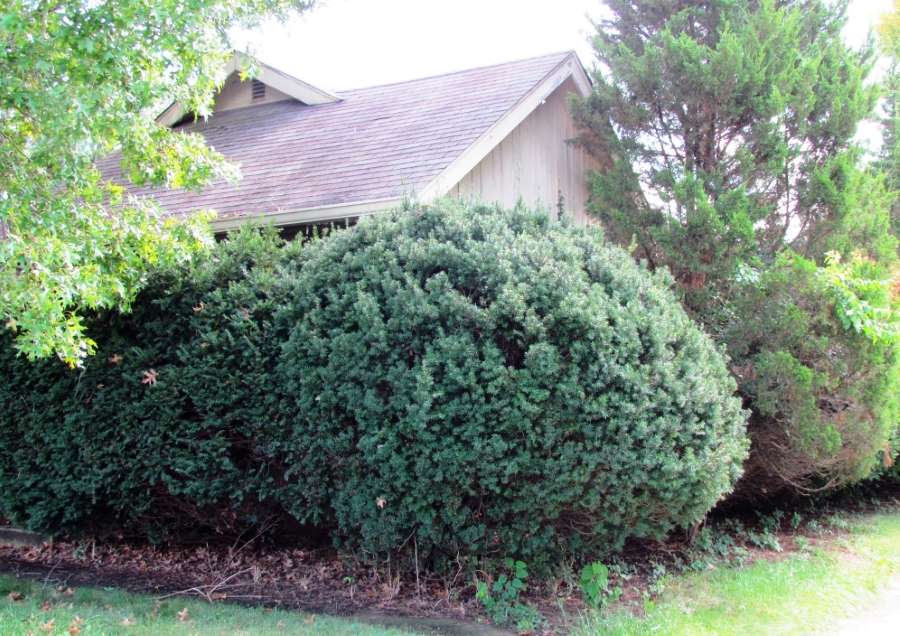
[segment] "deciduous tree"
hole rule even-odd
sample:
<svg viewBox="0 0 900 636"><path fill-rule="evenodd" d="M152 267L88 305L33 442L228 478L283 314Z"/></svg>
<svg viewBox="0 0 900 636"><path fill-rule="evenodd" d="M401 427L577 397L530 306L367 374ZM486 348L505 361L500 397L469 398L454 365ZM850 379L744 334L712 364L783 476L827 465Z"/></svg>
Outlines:
<svg viewBox="0 0 900 636"><path fill-rule="evenodd" d="M143 282L148 265L186 259L210 240L201 220L184 222L162 221L152 203L125 198L121 187L104 179L94 167L96 158L121 149L124 171L135 183L174 187L198 187L217 177L235 177L235 171L198 136L175 133L154 123L155 109L177 99L200 117L209 111L229 48L226 30L234 24L253 24L261 17L308 9L310 0L12 0L0 8L0 317L15 334L18 349L33 359L55 354L73 366L93 351L94 343L85 336L79 311L86 308L127 308Z"/></svg>

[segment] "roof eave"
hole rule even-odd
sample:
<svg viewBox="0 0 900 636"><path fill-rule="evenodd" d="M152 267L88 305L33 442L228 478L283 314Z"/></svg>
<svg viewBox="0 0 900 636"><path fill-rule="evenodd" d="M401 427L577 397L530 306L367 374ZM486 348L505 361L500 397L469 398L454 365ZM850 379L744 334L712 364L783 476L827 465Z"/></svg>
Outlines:
<svg viewBox="0 0 900 636"><path fill-rule="evenodd" d="M213 231L220 232L235 229L248 223L256 223L260 225L269 225L280 227L295 225L333 221L354 217L363 216L396 208L402 205L405 197L391 197L385 198L312 207L293 210L285 210L241 216L233 216L220 219L214 219L211 224Z"/></svg>

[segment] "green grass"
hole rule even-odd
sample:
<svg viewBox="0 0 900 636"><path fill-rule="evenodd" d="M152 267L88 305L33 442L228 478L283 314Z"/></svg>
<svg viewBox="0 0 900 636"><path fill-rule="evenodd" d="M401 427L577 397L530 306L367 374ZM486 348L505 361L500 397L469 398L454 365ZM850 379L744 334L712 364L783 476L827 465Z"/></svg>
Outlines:
<svg viewBox="0 0 900 636"><path fill-rule="evenodd" d="M775 561L759 561L745 568L725 567L692 574L666 577L662 594L653 601L647 601L641 618L625 610L587 616L573 636L643 636L653 634L668 636L742 636L746 634L787 635L811 634L850 614L878 591L891 576L900 576L900 513L867 516L852 523L847 536L827 542L828 549L811 548ZM234 635L409 636L410 632L373 626L363 623L274 609L252 608L180 598L158 601L153 597L109 589L78 588L69 593L29 580L0 575L0 635L65 635L77 636L136 635Z"/></svg>
<svg viewBox="0 0 900 636"><path fill-rule="evenodd" d="M361 623L274 609L248 608L229 604L174 598L158 602L152 596L131 594L111 589L78 588L68 593L32 581L0 575L0 634L11 636L33 634L37 636L53 635L92 636L120 635L241 636L295 635L306 636L410 636L410 632L376 627Z"/></svg>
<svg viewBox="0 0 900 636"><path fill-rule="evenodd" d="M853 524L850 535L836 541L827 550L813 549L775 561L761 561L744 568L724 568L668 578L663 592L654 602L646 601L644 617L640 618L623 609L606 616L592 615L575 631L576 636L614 636L659 634L669 636L734 636L747 634L794 635L814 633L857 610L860 604L871 598L890 577L900 575L900 513L869 516Z"/></svg>

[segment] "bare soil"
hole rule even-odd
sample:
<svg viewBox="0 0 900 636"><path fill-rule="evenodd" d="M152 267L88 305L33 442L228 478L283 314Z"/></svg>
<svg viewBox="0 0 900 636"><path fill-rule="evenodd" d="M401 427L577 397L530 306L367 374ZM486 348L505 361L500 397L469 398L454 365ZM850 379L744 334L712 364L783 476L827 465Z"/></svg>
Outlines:
<svg viewBox="0 0 900 636"><path fill-rule="evenodd" d="M379 568L365 568L328 551L309 551L297 549L258 550L245 545L243 549L216 547L169 548L123 543L99 543L91 541L55 541L36 546L0 545L0 572L66 586L115 587L137 593L148 593L158 597L191 596L215 602L227 602L285 608L335 616L349 616L387 626L404 626L425 634L501 636L512 633L490 627L466 589L467 585L434 577L420 579L417 592L415 580L404 579Z"/></svg>

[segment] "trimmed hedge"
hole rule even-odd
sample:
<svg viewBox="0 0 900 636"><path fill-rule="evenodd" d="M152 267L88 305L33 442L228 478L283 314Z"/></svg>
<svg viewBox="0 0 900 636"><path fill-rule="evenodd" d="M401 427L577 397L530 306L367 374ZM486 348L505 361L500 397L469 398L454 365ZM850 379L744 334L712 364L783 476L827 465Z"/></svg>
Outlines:
<svg viewBox="0 0 900 636"><path fill-rule="evenodd" d="M236 532L277 512L277 479L266 444L283 426L269 415L279 395L274 372L282 342L273 329L273 314L285 303L280 291L300 246L282 247L275 235L244 231L192 265L154 275L127 316L114 313L93 317L89 333L101 346L81 370L70 371L58 361L48 360L32 363L14 354L10 339L0 350L0 363L5 381L0 388L0 511L40 531L82 533L125 532L158 538L170 532Z"/></svg>
<svg viewBox="0 0 900 636"><path fill-rule="evenodd" d="M542 214L440 203L434 206L382 215L303 247L280 248L273 237L243 231L195 266L157 276L128 316L99 316L92 325L103 350L76 374L54 363L31 365L5 349L0 362L8 379L0 393L0 508L32 527L46 531L115 529L153 535L186 529L237 532L271 517L328 533L338 544L360 551L383 553L412 544L436 563L460 554L516 556L538 563L565 553L583 557L606 551L631 536L656 537L700 519L735 483L747 450L743 413L721 355L681 309L665 278L638 267L627 253L607 245L597 231L562 227Z"/></svg>

